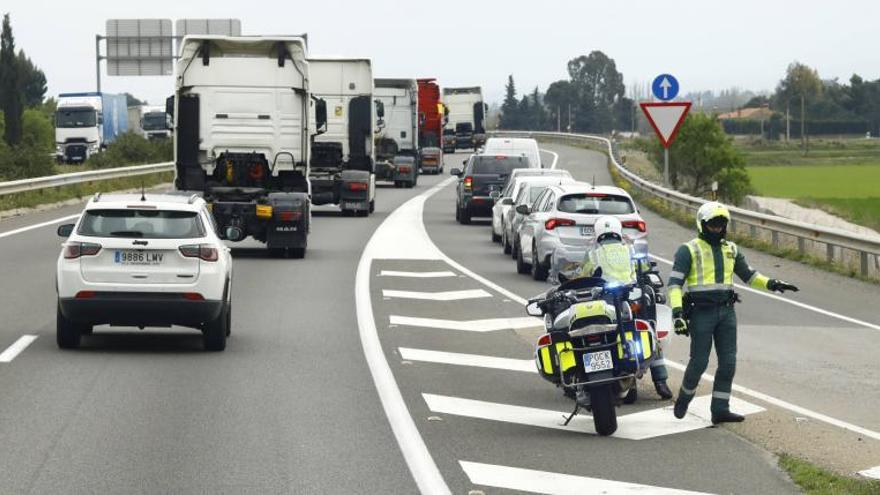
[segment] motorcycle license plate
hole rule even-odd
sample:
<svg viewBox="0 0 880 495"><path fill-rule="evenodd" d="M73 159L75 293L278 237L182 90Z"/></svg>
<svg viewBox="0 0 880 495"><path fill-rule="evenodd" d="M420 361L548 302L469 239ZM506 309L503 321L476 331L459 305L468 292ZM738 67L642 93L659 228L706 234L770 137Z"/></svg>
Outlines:
<svg viewBox="0 0 880 495"><path fill-rule="evenodd" d="M607 350L593 353L588 353L584 355L584 368L587 373L609 370L613 368L613 364L611 352Z"/></svg>

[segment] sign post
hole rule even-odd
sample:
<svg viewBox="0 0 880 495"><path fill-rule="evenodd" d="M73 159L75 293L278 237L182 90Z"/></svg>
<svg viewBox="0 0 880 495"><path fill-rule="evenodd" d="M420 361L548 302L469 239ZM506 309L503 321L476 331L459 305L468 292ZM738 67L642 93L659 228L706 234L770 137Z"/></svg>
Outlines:
<svg viewBox="0 0 880 495"><path fill-rule="evenodd" d="M652 84L652 91L655 97L663 102L651 103L641 103L640 105L649 122L660 140L664 148L664 180L666 184L670 185L669 168L669 147L675 139L680 127L691 107L691 102L670 102L677 96L679 89L679 84L676 78L668 74L661 74L655 78Z"/></svg>

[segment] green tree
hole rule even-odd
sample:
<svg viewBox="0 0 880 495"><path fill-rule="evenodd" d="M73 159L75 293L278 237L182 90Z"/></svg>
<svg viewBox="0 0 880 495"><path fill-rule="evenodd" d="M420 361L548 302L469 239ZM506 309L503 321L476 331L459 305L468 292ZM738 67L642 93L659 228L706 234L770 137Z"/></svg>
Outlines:
<svg viewBox="0 0 880 495"><path fill-rule="evenodd" d="M532 118L532 122L529 128L531 130L537 130L539 131L547 129L547 113L543 103L543 99L538 87L536 86L533 91L531 96L532 102L531 114Z"/></svg>
<svg viewBox="0 0 880 495"><path fill-rule="evenodd" d="M15 52L15 43L9 13L3 16L2 29L0 33L0 108L5 116L4 141L11 146L17 145L21 141L22 129L22 114L23 110L21 84L20 69Z"/></svg>
<svg viewBox="0 0 880 495"><path fill-rule="evenodd" d="M35 108L30 108L23 111L22 126L22 137L21 146L31 149L38 153L48 153L52 152L54 145L54 127L49 117L42 110Z"/></svg>
<svg viewBox="0 0 880 495"><path fill-rule="evenodd" d="M717 180L719 196L726 201L737 204L750 192L751 186L742 155L734 148L731 138L725 134L716 117L698 113L691 113L686 119L680 129L676 140L669 150L670 160L670 180L675 189L697 196L706 197L710 195L712 182ZM656 140L652 152L655 163L663 163L663 147Z"/></svg>
<svg viewBox="0 0 880 495"><path fill-rule="evenodd" d="M558 130L569 129L572 123L568 120L570 106L576 103L576 97L574 88L571 82L566 80L559 80L550 84L544 96L544 103L548 106L551 122L551 126L555 128L558 126Z"/></svg>
<svg viewBox="0 0 880 495"><path fill-rule="evenodd" d="M499 126L502 129L513 130L517 129L520 124L519 101L517 100L515 84L512 74L510 74L505 89L505 98L502 105Z"/></svg>
<svg viewBox="0 0 880 495"><path fill-rule="evenodd" d="M47 90L47 81L44 73L40 68L36 67L30 58L26 56L23 50L19 50L18 55L18 63L24 102L25 107L36 107L42 104Z"/></svg>
<svg viewBox="0 0 880 495"><path fill-rule="evenodd" d="M800 103L801 125L801 136L802 146L805 153L807 144L806 137L806 103L808 99L813 99L821 94L823 86L816 70L798 62L794 62L788 66L785 78L781 80L777 88L777 93L782 101L786 102L786 113L790 114L790 103L792 99L799 99Z"/></svg>
<svg viewBox="0 0 880 495"><path fill-rule="evenodd" d="M571 82L574 88L578 104L575 122L580 130L599 132L609 132L614 126L613 105L625 95L625 87L622 74L617 71L615 61L600 51L594 51L586 56L581 56L569 61L567 67Z"/></svg>

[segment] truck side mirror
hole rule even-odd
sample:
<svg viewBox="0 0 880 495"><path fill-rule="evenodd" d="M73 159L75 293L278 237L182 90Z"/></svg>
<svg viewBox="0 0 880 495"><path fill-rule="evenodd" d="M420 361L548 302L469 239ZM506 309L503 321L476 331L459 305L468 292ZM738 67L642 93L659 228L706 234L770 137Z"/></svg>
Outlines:
<svg viewBox="0 0 880 495"><path fill-rule="evenodd" d="M315 105L316 127L317 134L324 134L327 130L327 108L326 101L320 98L315 98Z"/></svg>
<svg viewBox="0 0 880 495"><path fill-rule="evenodd" d="M452 168L450 172L451 175L457 176L461 176L462 172L461 169L456 168Z"/></svg>
<svg viewBox="0 0 880 495"><path fill-rule="evenodd" d="M174 118L174 112L175 96L172 95L167 98L166 97L165 107L165 111L168 116L172 119Z"/></svg>
<svg viewBox="0 0 880 495"><path fill-rule="evenodd" d="M420 112L419 115L419 125L422 126L424 125L426 121L426 117L424 112Z"/></svg>
<svg viewBox="0 0 880 495"><path fill-rule="evenodd" d="M380 100L375 100L377 118L378 118L380 122L383 118L385 114L385 109L384 104L385 103Z"/></svg>

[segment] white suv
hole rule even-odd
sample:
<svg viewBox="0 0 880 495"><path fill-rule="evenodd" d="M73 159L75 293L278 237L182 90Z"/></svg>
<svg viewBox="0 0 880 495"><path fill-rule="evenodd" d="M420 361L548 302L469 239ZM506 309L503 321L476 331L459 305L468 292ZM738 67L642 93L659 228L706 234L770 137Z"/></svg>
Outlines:
<svg viewBox="0 0 880 495"><path fill-rule="evenodd" d="M91 333L94 325L135 326L140 327L177 325L200 329L203 333L205 350L223 351L231 328L231 302L232 260L230 251L218 237L213 220L204 200L197 196L159 195L97 195L90 200L76 223L61 225L58 229L59 236L66 237L57 264L58 305L56 335L59 348L76 348L82 335Z"/></svg>

